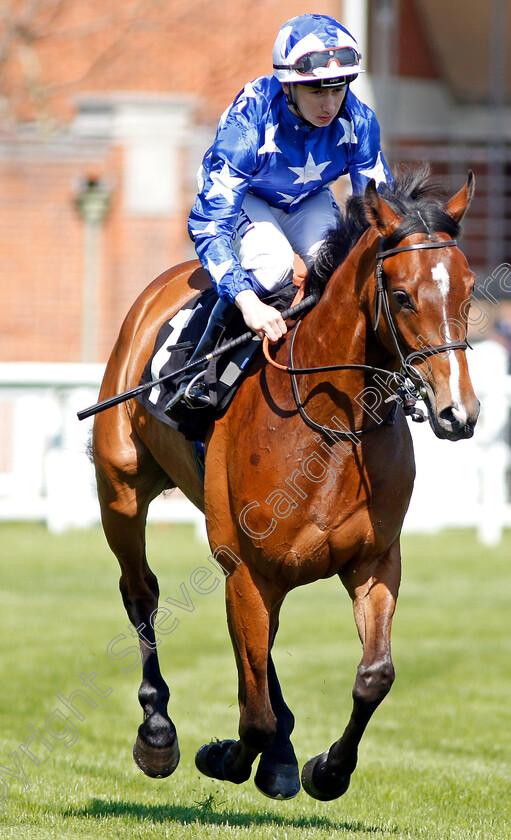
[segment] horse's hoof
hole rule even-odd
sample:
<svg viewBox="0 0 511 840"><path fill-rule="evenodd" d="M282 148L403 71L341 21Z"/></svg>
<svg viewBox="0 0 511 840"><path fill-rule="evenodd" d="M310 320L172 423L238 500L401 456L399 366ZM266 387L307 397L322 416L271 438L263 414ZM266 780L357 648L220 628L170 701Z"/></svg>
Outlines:
<svg viewBox="0 0 511 840"><path fill-rule="evenodd" d="M229 767L229 761L225 762L229 757L229 752L233 746L239 743L233 740L225 740L220 742L216 741L202 746L195 755L195 763L198 770L208 777L232 782L236 784L240 784L246 781L250 776L251 770L251 766L236 770L233 766Z"/></svg>
<svg viewBox="0 0 511 840"><path fill-rule="evenodd" d="M300 791L300 778L298 769L298 765L278 764L272 767L265 767L260 761L254 780L257 789L264 795L270 798L278 800L285 800L294 798Z"/></svg>
<svg viewBox="0 0 511 840"><path fill-rule="evenodd" d="M139 727L137 739L133 748L133 757L139 768L148 776L154 778L161 778L170 776L175 770L180 760L179 746L177 737L170 722L161 715L155 713Z"/></svg>
<svg viewBox="0 0 511 840"><path fill-rule="evenodd" d="M309 760L304 766L302 770L301 779L304 790L313 798L323 801L329 801L340 797L346 792L349 786L351 777L350 775L339 777L333 774L325 775L324 779L319 782L317 769L326 762L328 755L328 751Z"/></svg>
<svg viewBox="0 0 511 840"><path fill-rule="evenodd" d="M233 740L225 740L220 742L218 741L203 745L197 752L195 758L195 763L197 768L203 775L220 780L225 780L223 765L224 758L227 752L236 742Z"/></svg>
<svg viewBox="0 0 511 840"><path fill-rule="evenodd" d="M175 771L180 759L180 754L177 742L172 746L163 748L151 747L138 737L133 748L133 756L136 763L141 770L148 776L154 778L162 778L170 776Z"/></svg>

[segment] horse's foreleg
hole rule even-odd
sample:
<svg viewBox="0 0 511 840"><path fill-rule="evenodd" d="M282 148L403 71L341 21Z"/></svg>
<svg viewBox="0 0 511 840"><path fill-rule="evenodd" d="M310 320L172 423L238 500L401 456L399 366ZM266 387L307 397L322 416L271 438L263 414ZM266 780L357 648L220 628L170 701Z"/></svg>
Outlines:
<svg viewBox="0 0 511 840"><path fill-rule="evenodd" d="M300 780L298 764L290 738L294 725L294 716L284 700L271 654L271 651L268 656L268 685L272 709L277 719L276 735L273 744L265 750L261 755L254 781L257 788L266 796L276 799L291 799L300 792ZM280 604L276 610L277 616L271 615L271 636L273 645L278 627L278 615Z"/></svg>
<svg viewBox="0 0 511 840"><path fill-rule="evenodd" d="M260 580L261 588L256 585L246 565L241 563L226 580L226 595L228 623L238 668L240 720L238 741L224 741L203 746L197 753L196 764L200 771L211 777L241 783L249 778L255 757L273 744L277 730L277 720L271 705L268 681L268 656L269 652L271 597L269 593L264 591L264 582Z"/></svg>
<svg viewBox="0 0 511 840"><path fill-rule="evenodd" d="M383 557L376 562L365 562L356 567L352 564L339 575L353 599L355 620L363 647L363 656L358 668L353 691L353 707L351 717L342 737L331 746L330 750L309 760L302 770L302 783L304 788L312 797L322 800L330 800L341 796L348 788L351 775L356 767L358 747L365 729L372 715L389 691L394 679L394 668L392 664L390 642L391 624L400 582L400 543L396 542Z"/></svg>
<svg viewBox="0 0 511 840"><path fill-rule="evenodd" d="M169 776L176 769L179 759L179 751L175 728L167 713L169 690L160 672L154 627L159 593L157 579L148 566L145 550L145 530L147 510L150 500L160 492L168 479L147 453L137 451L137 465L140 472L123 470L101 458L98 444L96 444L96 467L98 482L98 493L105 536L121 567L120 590L129 619L136 630L139 641L142 661L142 681L138 694L144 715L133 750L134 759L143 772L152 777ZM126 455L126 447L121 453Z"/></svg>

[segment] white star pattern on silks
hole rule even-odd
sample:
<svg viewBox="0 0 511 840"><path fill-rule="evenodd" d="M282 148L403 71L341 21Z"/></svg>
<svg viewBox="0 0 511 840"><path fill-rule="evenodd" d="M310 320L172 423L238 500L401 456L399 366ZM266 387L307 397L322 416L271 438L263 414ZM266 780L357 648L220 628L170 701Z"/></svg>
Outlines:
<svg viewBox="0 0 511 840"><path fill-rule="evenodd" d="M244 108L247 103L249 98L256 98L256 94L253 87L251 81L245 85L243 92L240 96L239 100L236 104L236 109L240 111Z"/></svg>
<svg viewBox="0 0 511 840"><path fill-rule="evenodd" d="M339 122L344 130L344 134L339 141L337 145L341 145L349 142L354 143L358 143L357 137L356 137L353 123L349 120L343 118L339 118Z"/></svg>
<svg viewBox="0 0 511 840"><path fill-rule="evenodd" d="M275 142L275 135L278 128L278 125L268 126L265 131L265 140L263 146L258 149L258 156L266 153L281 153L281 150L277 146Z"/></svg>
<svg viewBox="0 0 511 840"><path fill-rule="evenodd" d="M228 106L222 114L219 121L219 127L222 127L225 123L227 118L230 113L234 113L237 109L240 113L246 105L249 98L256 98L256 94L250 81L245 87L243 91L240 95L239 100L235 106Z"/></svg>
<svg viewBox="0 0 511 840"><path fill-rule="evenodd" d="M219 283L233 263L232 259L224 261L223 263L216 265L212 260L208 258L208 270L211 275L217 284Z"/></svg>
<svg viewBox="0 0 511 840"><path fill-rule="evenodd" d="M305 167L287 167L298 176L294 183L306 183L317 180L322 180L321 174L331 161L327 161L317 165L314 160L311 152L309 152L308 158Z"/></svg>
<svg viewBox="0 0 511 840"><path fill-rule="evenodd" d="M219 121L219 128L223 127L230 112L231 106L228 106L221 115Z"/></svg>
<svg viewBox="0 0 511 840"><path fill-rule="evenodd" d="M233 189L238 185L243 182L243 178L238 178L231 176L228 164L225 162L220 172L210 172L210 177L213 183L213 185L207 193L206 198L210 199L218 195L222 196L229 204L234 205Z"/></svg>
<svg viewBox="0 0 511 840"><path fill-rule="evenodd" d="M211 221L205 228L199 229L194 229L190 232L195 236L199 236L205 234L216 235L217 231L217 226L215 221Z"/></svg>
<svg viewBox="0 0 511 840"><path fill-rule="evenodd" d="M197 180L198 188L199 192L201 192L204 186L207 175L206 171L203 165L201 165L197 173Z"/></svg>
<svg viewBox="0 0 511 840"><path fill-rule="evenodd" d="M296 203L300 203L311 194L314 192L314 187L311 191L303 193L297 196L292 196L278 191L278 195L282 196L282 199L279 199L279 203L285 203L291 206Z"/></svg>
<svg viewBox="0 0 511 840"><path fill-rule="evenodd" d="M372 168L367 169L359 170L359 173L369 179L374 179L377 185L382 183L386 183L386 176L385 171L381 157L381 152L378 152L378 155L376 163Z"/></svg>

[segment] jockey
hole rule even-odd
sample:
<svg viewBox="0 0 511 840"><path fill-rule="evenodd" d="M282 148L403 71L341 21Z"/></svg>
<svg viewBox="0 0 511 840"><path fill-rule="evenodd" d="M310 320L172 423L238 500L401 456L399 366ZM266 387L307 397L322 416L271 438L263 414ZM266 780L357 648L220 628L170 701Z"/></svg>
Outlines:
<svg viewBox="0 0 511 840"><path fill-rule="evenodd" d="M220 119L215 141L205 155L199 177L199 191L189 218L189 230L201 263L209 273L218 297L205 331L190 361L197 359L211 351L238 306L248 328L275 343L288 331L279 311L260 300L292 280L296 252L309 269L329 229L336 226L340 213L329 186L340 176L349 174L354 193L361 193L370 179L391 185L392 178L380 147L380 129L374 113L354 95L349 86L361 71L357 42L339 22L327 15L302 14L291 19L280 28L273 50L273 75L262 76L246 85ZM173 419L181 419L183 402L196 409L209 404L202 376L194 371L186 377L165 411Z"/></svg>

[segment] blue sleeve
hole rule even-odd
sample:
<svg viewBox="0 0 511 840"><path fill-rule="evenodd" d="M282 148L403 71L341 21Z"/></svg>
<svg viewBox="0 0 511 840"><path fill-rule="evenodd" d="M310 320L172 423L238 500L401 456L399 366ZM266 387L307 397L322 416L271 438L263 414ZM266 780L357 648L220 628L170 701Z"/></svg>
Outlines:
<svg viewBox="0 0 511 840"><path fill-rule="evenodd" d="M357 128L357 138L358 142L355 155L348 167L354 194L361 194L370 180L374 179L378 188L381 184L393 185L393 179L381 149L379 125L374 114L369 110L369 116Z"/></svg>
<svg viewBox="0 0 511 840"><path fill-rule="evenodd" d="M258 122L250 101L244 100L242 93L221 120L214 144L204 157L199 191L189 218L189 233L194 241L198 257L209 274L219 296L232 302L240 291L252 288L251 279L243 270L231 246L231 241L237 219L256 166L258 143Z"/></svg>

